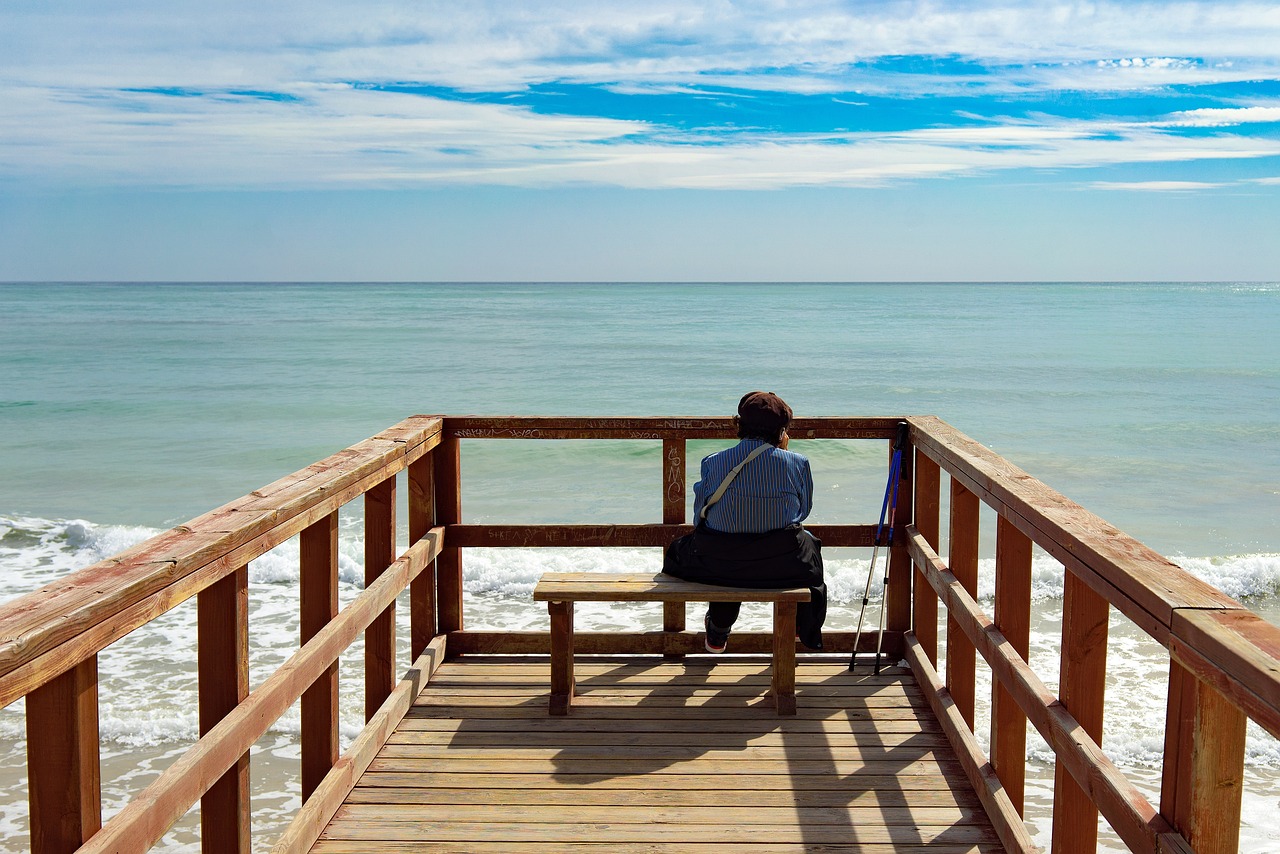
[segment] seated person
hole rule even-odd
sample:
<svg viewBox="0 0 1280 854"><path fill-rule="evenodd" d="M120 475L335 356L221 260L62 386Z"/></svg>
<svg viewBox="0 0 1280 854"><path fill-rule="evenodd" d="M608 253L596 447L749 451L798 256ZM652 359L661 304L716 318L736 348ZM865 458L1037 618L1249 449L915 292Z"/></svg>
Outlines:
<svg viewBox="0 0 1280 854"><path fill-rule="evenodd" d="M734 420L740 441L736 446L707 456L701 463L701 478L695 485L695 532L672 542L665 554L663 571L674 576L701 583L762 589L769 588L810 587L812 601L798 605L797 634L807 648L822 650L821 629L826 613L826 592L819 541L800 525L811 510L813 486L809 462L803 455L787 450L792 409L774 393L754 391L742 397ZM742 603L735 602L711 602L705 620L705 648L712 653L723 652Z"/></svg>

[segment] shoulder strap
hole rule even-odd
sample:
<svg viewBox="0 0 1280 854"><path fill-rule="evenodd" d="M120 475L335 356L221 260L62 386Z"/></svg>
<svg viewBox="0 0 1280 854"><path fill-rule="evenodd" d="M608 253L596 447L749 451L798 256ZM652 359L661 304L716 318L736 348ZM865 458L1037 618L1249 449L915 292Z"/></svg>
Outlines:
<svg viewBox="0 0 1280 854"><path fill-rule="evenodd" d="M700 519L705 520L708 508L720 500L731 483L745 466L773 446L766 442L757 447L741 462L732 469L721 482L715 492L707 498L701 510Z"/></svg>

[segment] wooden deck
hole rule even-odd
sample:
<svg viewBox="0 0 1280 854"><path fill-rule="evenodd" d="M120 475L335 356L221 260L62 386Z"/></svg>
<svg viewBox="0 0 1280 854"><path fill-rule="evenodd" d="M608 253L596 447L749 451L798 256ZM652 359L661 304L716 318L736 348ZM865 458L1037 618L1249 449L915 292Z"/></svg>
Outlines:
<svg viewBox="0 0 1280 854"><path fill-rule="evenodd" d="M869 666L852 675L839 658L801 660L797 673L798 715L779 718L770 702L768 658L727 656L668 660L657 657L581 658L577 668L579 696L571 717L548 717L549 663L545 657L467 657L441 666L312 849L317 854L369 852L618 852L705 852L898 851L927 850L933 854L1002 851L995 832L909 670L891 667L872 677Z"/></svg>

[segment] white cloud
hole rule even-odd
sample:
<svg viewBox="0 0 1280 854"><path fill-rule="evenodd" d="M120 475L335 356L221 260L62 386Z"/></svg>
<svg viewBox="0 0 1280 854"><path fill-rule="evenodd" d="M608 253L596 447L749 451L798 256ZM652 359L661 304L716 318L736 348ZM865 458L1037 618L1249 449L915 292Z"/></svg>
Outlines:
<svg viewBox="0 0 1280 854"><path fill-rule="evenodd" d="M1280 156L1280 140L1221 135L1185 138L1145 123L1049 120L872 133L706 135L660 128L642 122L540 115L518 106L457 101L333 84L310 84L290 90L291 101L232 95L216 96L25 89L11 90L6 110L0 113L0 175L46 174L72 184L228 187L400 187L450 182L534 186L588 183L628 187L758 188L815 185L873 185L932 176L983 174L1015 169L1060 169L1106 165Z"/></svg>
<svg viewBox="0 0 1280 854"><path fill-rule="evenodd" d="M1095 182L1089 185L1094 189L1109 190L1142 191L1164 192L1177 191L1192 191L1221 188L1230 185L1222 183L1181 181L1146 181L1144 182Z"/></svg>
<svg viewBox="0 0 1280 854"><path fill-rule="evenodd" d="M331 0L221 0L217 3L104 0L89 7L73 0L13 0L0 6L0 176L76 184L243 186L394 185L454 181L539 185L575 181L635 186L771 186L874 183L931 175L958 175L1001 170L1277 156L1280 142L1273 138L1185 138L1172 130L1277 121L1280 107L1257 104L1170 113L1156 122L1085 122L1050 118L882 133L807 135L728 133L710 136L603 117L548 116L510 105L461 102L360 87L392 82L503 92L543 82L587 82L618 93L704 94L711 88L907 98L930 94L1049 97L1060 91L1113 93L1155 87L1280 78L1280 3L857 2L818 0L693 3L682 0L620 0L605 4L503 1L347 4ZM235 93L255 91L291 97L281 101ZM874 59L917 56L914 65ZM190 97L155 93L157 89L190 91Z"/></svg>
<svg viewBox="0 0 1280 854"><path fill-rule="evenodd" d="M1222 127L1253 123L1280 123L1280 106L1252 106L1239 108L1204 108L1174 113L1165 120L1157 123L1164 126L1181 127Z"/></svg>

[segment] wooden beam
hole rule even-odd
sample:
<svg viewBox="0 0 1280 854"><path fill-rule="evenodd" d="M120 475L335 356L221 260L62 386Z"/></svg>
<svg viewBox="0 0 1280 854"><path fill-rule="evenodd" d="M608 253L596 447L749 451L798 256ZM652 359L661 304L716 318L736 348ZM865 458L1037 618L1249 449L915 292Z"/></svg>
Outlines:
<svg viewBox="0 0 1280 854"><path fill-rule="evenodd" d="M207 736L185 752L95 834L76 854L139 854L148 850L235 761L238 756L248 750L290 706L319 677L431 560L437 556L444 533L438 528L408 550L372 586L367 588L343 609L342 613L268 677Z"/></svg>
<svg viewBox="0 0 1280 854"><path fill-rule="evenodd" d="M940 469L937 463L923 453L915 453L915 487L914 524L920 533L935 551L939 548L940 516ZM930 585L918 576L913 575L913 627L917 640L931 665L936 669L938 665L938 600Z"/></svg>
<svg viewBox="0 0 1280 854"><path fill-rule="evenodd" d="M1126 845L1133 851L1190 852L1185 841L1121 772L1042 681L982 611L974 599L914 527L906 532L914 561L958 624L991 667L993 679L1002 684L1055 752L1058 760L1084 789Z"/></svg>
<svg viewBox="0 0 1280 854"><path fill-rule="evenodd" d="M519 439L729 439L737 435L730 417L693 418L638 417L634 418L496 416L466 416L445 418L445 432L458 438ZM838 438L851 439L892 439L897 425L904 417L862 418L832 417L804 417L794 419L787 431L793 439Z"/></svg>
<svg viewBox="0 0 1280 854"><path fill-rule="evenodd" d="M976 599L977 591L979 528L979 498L953 477L950 492L949 568L967 592ZM974 725L975 705L975 650L973 644L958 627L949 609L947 621L946 685L960 713L971 729Z"/></svg>
<svg viewBox="0 0 1280 854"><path fill-rule="evenodd" d="M615 547L664 547L676 538L692 532L693 524L572 524L543 525L455 524L449 523L449 544L462 548ZM805 525L827 547L873 547L876 525L817 525Z"/></svg>
<svg viewBox="0 0 1280 854"><path fill-rule="evenodd" d="M408 466L408 504L409 544L414 544L424 536L434 524L435 516L434 473L434 456L428 454ZM435 567L433 565L413 580L410 587L410 636L411 658L416 661L425 651L435 633L436 619L435 595L436 591Z"/></svg>
<svg viewBox="0 0 1280 854"><path fill-rule="evenodd" d="M888 581L885 593L885 628L900 635L911 628L912 618L912 562L907 550L905 537L895 536L889 550L886 576ZM908 443L902 450L895 517L895 533L904 529L912 523L914 504L912 500L914 479L912 462L914 455L911 447Z"/></svg>
<svg viewBox="0 0 1280 854"><path fill-rule="evenodd" d="M33 691L26 698L27 760L32 854L71 854L96 833L101 825L101 811L97 675L97 658L93 655Z"/></svg>
<svg viewBox="0 0 1280 854"><path fill-rule="evenodd" d="M449 530L447 543L436 562L437 594L436 600L438 623L436 633L445 634L463 629L463 595L461 546L466 544L457 541L453 529L461 523L461 475L460 442L454 434L448 432L435 452L435 498L436 524Z"/></svg>
<svg viewBox="0 0 1280 854"><path fill-rule="evenodd" d="M1171 660L1161 801L1161 814L1181 832L1197 853L1221 854L1238 851L1241 816L1246 719L1242 711L1175 661Z"/></svg>
<svg viewBox="0 0 1280 854"><path fill-rule="evenodd" d="M300 643L304 646L329 625L338 613L337 577L338 569L338 514L334 512L303 531L300 538ZM309 797L338 758L339 716L339 693L338 667L335 661L330 663L312 684L301 694L301 784L303 801Z"/></svg>
<svg viewBox="0 0 1280 854"><path fill-rule="evenodd" d="M1108 603L1075 574L1068 571L1064 584L1063 619L1058 698L1094 743L1101 745L1105 693L1106 649L1108 629ZM1092 854L1097 848L1097 805L1059 760L1055 772L1052 850L1055 854Z"/></svg>
<svg viewBox="0 0 1280 854"><path fill-rule="evenodd" d="M6 705L193 595L290 538L423 455L439 441L441 418L418 416L367 440L96 564L0 606L0 706Z"/></svg>
<svg viewBox="0 0 1280 854"><path fill-rule="evenodd" d="M1003 516L997 518L996 571L994 624L1009 642L1013 652L1027 660L1029 652L1032 564L1032 542ZM1019 815L1023 815L1026 767L1026 733L1027 719L1003 683L993 679L991 721L992 764L1000 778L1011 802Z"/></svg>
<svg viewBox="0 0 1280 854"><path fill-rule="evenodd" d="M1165 645L1174 608L1244 608L1240 604L1043 483L935 416L908 417L916 447L941 464L953 479L957 479L1110 602L1127 617Z"/></svg>
<svg viewBox="0 0 1280 854"><path fill-rule="evenodd" d="M439 635L429 643L426 651L415 660L384 705L362 730L346 753L341 757L300 809L272 849L272 854L304 854L308 852L377 754L383 747L444 658L445 638Z"/></svg>
<svg viewBox="0 0 1280 854"><path fill-rule="evenodd" d="M201 737L206 735L249 694L248 648L248 569L245 565L198 594L197 655L198 660L199 730ZM251 847L250 791L250 757L246 751L202 797L200 814L202 851L206 854L249 854Z"/></svg>
<svg viewBox="0 0 1280 854"><path fill-rule="evenodd" d="M995 769L982 753L970 726L964 719L913 633L907 633L905 640L905 656L919 684L926 689L925 696L959 758L970 783L982 802L1006 852L1024 852L1028 854L1039 851L1022 820L1021 811L1016 808Z"/></svg>
<svg viewBox="0 0 1280 854"><path fill-rule="evenodd" d="M391 477L364 494L365 523L364 530L365 586L369 586L395 561L396 553L396 477ZM395 683L395 601L366 629L364 654L365 670L364 688L366 721L370 720L393 690Z"/></svg>

